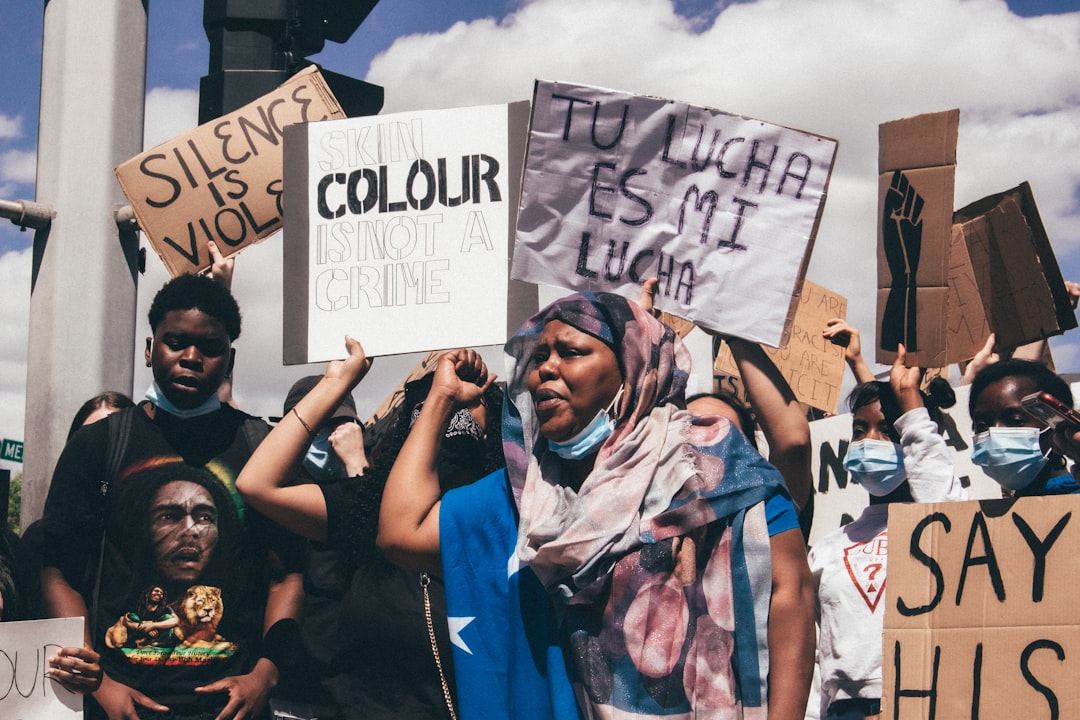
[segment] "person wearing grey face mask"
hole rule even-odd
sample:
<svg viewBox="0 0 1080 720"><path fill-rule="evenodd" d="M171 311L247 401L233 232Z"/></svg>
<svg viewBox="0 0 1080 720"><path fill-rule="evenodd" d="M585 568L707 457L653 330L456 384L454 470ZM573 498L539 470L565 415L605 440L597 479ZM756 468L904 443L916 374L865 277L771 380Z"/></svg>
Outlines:
<svg viewBox="0 0 1080 720"><path fill-rule="evenodd" d="M852 440L843 462L852 479L870 493L870 504L859 518L815 544L808 558L817 589L819 633L818 666L821 682L821 719L826 720L860 720L879 717L881 692L881 637L885 607L888 503L896 502L935 502L965 499L965 493L954 476L951 456L934 419L939 414L938 406L950 406L956 398L938 382L930 398L920 392L921 370L906 365L906 352L901 344L887 383L872 381L856 386L849 399L852 410Z"/></svg>

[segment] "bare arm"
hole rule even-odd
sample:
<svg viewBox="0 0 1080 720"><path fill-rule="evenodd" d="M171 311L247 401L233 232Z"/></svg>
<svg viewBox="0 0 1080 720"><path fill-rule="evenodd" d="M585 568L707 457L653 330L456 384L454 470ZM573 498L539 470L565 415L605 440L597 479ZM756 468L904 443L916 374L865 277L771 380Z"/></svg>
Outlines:
<svg viewBox="0 0 1080 720"><path fill-rule="evenodd" d="M327 534L327 512L322 491L314 484L286 486L292 474L292 469L305 453L311 440L308 428L316 428L338 408L344 396L363 378L371 364L358 341L346 337L347 359L330 363L322 380L284 417L259 446L245 465L236 482L236 487L246 502L263 514L293 532L320 541L325 541Z"/></svg>
<svg viewBox="0 0 1080 720"><path fill-rule="evenodd" d="M807 562L804 542L799 529L790 529L770 538L772 566L772 592L768 625L769 669L769 697L768 720L800 720L804 717L815 660L815 632L814 628L815 600L812 577Z"/></svg>
<svg viewBox="0 0 1080 720"><path fill-rule="evenodd" d="M391 469L383 495L379 518L378 547L389 560L401 566L428 572L441 572L439 529L440 490L437 463L438 454L443 436L455 411L477 400L494 380L479 355L473 350L456 350L445 354L439 359L431 389L414 424Z"/></svg>
<svg viewBox="0 0 1080 720"><path fill-rule="evenodd" d="M805 410L795 397L787 382L760 345L737 338L726 338L752 406L769 446L769 460L781 473L798 509L804 508L810 497L812 481L810 429Z"/></svg>
<svg viewBox="0 0 1080 720"><path fill-rule="evenodd" d="M857 383L861 384L875 380L874 374L870 367L863 357L861 351L861 338L858 329L848 324L842 318L832 318L827 322L822 334L829 341L844 348L844 357Z"/></svg>

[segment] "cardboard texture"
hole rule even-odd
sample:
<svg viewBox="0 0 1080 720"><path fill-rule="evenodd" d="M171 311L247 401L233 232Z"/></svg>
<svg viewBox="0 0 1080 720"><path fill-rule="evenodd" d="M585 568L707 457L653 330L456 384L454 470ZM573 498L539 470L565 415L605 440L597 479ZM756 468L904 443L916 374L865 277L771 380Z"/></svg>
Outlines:
<svg viewBox="0 0 1080 720"><path fill-rule="evenodd" d="M1022 183L1018 187L984 198L957 211L954 216L954 234L958 234L970 261L970 278L978 293L989 331L995 332L997 348L1006 349L1058 334L1077 326L1076 314L1070 303L1067 290L1028 183ZM949 356L964 359L974 356L951 352ZM962 335L958 342L965 344Z"/></svg>
<svg viewBox="0 0 1080 720"><path fill-rule="evenodd" d="M959 109L953 109L948 111L925 114L909 118L886 122L879 125L879 174L889 171L952 165L956 165L956 151L959 122Z"/></svg>
<svg viewBox="0 0 1080 720"><path fill-rule="evenodd" d="M342 355L345 333L361 339L368 355L379 356L457 347L502 344L538 306L536 286L509 282L510 234L516 218L530 104L522 103L404 113L300 125L288 129L285 140L284 362L290 364L329 360Z"/></svg>
<svg viewBox="0 0 1080 720"><path fill-rule="evenodd" d="M876 362L892 364L898 344L905 344L910 364L925 367L945 366L947 342L947 304L950 270L949 258L959 110L953 110L884 123L879 126L879 184L877 345ZM931 304L925 301L928 294L942 302Z"/></svg>
<svg viewBox="0 0 1080 720"><path fill-rule="evenodd" d="M828 320L835 317L846 318L847 299L806 279L800 292L790 341L787 347L781 349L763 348L788 383L798 400L806 405L831 413L837 413L845 365L842 348L823 338L821 334ZM733 377L739 386L743 385L728 344L724 343L717 352L714 364L714 375Z"/></svg>
<svg viewBox="0 0 1080 720"><path fill-rule="evenodd" d="M921 718L968 718L1012 720L1022 711L1025 717L1080 717L1080 625L1076 624L1075 578L1080 571L1080 496L1063 496L923 505L894 504L890 506L887 603L883 643L883 718L894 720Z"/></svg>
<svg viewBox="0 0 1080 720"><path fill-rule="evenodd" d="M947 315L947 347L946 360L949 364L962 362L971 359L983 346L990 332L990 327L979 291L961 225L953 224L951 232L949 259L949 293Z"/></svg>
<svg viewBox="0 0 1080 720"><path fill-rule="evenodd" d="M720 332L777 347L787 345L797 299L821 216L837 145L835 140L707 108L664 99L566 83L536 81L512 277L569 289L615 292L637 300L644 280L659 277L655 307Z"/></svg>
<svg viewBox="0 0 1080 720"><path fill-rule="evenodd" d="M172 276L208 269L212 263L205 246L212 239L228 257L282 228L282 137L288 125L344 117L344 112L314 65L294 75L276 90L231 113L185 133L140 154L116 168L116 175L142 229Z"/></svg>

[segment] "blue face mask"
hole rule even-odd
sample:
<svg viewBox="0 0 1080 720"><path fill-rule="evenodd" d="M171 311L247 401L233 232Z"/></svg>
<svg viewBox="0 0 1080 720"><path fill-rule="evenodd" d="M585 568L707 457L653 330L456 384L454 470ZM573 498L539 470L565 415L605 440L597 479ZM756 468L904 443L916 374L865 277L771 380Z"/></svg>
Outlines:
<svg viewBox="0 0 1080 720"><path fill-rule="evenodd" d="M579 460L597 451L606 439L611 436L615 428L615 422L610 416L611 410L617 405L623 394L621 387L608 408L599 411L592 421L576 435L564 442L548 441L548 448L561 458L569 460Z"/></svg>
<svg viewBox="0 0 1080 720"><path fill-rule="evenodd" d="M974 435L971 461L983 468L984 472L1004 488L1015 491L1025 488L1036 478L1048 461L1048 453L1044 453L1040 445L1040 436L1042 431L1038 428L1022 427L992 427L987 431Z"/></svg>
<svg viewBox="0 0 1080 720"><path fill-rule="evenodd" d="M197 407L189 409L181 409L174 405L165 395L155 381L146 392L145 398L157 407L172 415L181 418L191 418L211 413L219 409L221 405L220 400L215 392Z"/></svg>
<svg viewBox="0 0 1080 720"><path fill-rule="evenodd" d="M336 427L327 427L318 431L312 440L303 461L303 467L316 482L329 482L346 478L346 470L343 463L334 450L329 437Z"/></svg>
<svg viewBox="0 0 1080 720"><path fill-rule="evenodd" d="M906 471L900 446L895 442L869 439L863 439L851 443L844 458L843 467L852 475L853 479L861 485L872 495L879 497L886 496L902 484L906 478Z"/></svg>

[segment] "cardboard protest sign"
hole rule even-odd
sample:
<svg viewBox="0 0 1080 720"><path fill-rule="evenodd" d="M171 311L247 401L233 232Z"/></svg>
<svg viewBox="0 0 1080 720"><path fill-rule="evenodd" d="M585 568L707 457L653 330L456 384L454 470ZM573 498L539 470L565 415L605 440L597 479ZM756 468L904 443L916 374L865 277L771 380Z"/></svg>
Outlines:
<svg viewBox="0 0 1080 720"><path fill-rule="evenodd" d="M787 343L797 299L821 215L837 145L835 140L706 108L663 99L565 83L536 82L512 277L577 290L603 290L638 299L641 283L654 276L659 278L655 306L712 329L779 348Z"/></svg>
<svg viewBox="0 0 1080 720"><path fill-rule="evenodd" d="M1038 212L1030 186L1026 182L1013 189L989 196L956 211L953 232L970 262L970 284L975 287L989 330L995 333L997 348L1011 348L1077 328L1077 320L1052 248ZM970 358L983 342L977 341L966 346L963 353L950 353L952 362Z"/></svg>
<svg viewBox="0 0 1080 720"><path fill-rule="evenodd" d="M939 367L946 364L947 326L946 312L949 290L951 233L959 111L952 110L883 123L879 127L878 278L877 304L878 342L877 363L892 364L898 344L904 343L911 364L923 367Z"/></svg>
<svg viewBox="0 0 1080 720"><path fill-rule="evenodd" d="M83 617L0 623L0 717L23 720L52 720L83 717L83 695L71 692L44 674L49 671L48 661L61 647L78 647L83 645Z"/></svg>
<svg viewBox="0 0 1080 720"><path fill-rule="evenodd" d="M790 342L787 347L779 349L765 348L765 352L781 372L799 401L804 404L830 413L837 413L845 367L843 348L829 342L821 334L828 320L835 317L846 318L847 299L806 279L799 294ZM717 353L714 365L714 375L739 376L738 369L729 348L725 342Z"/></svg>
<svg viewBox="0 0 1080 720"><path fill-rule="evenodd" d="M289 364L328 360L343 355L342 337L347 333L361 340L369 356L502 343L536 308L536 287L509 283L510 231L515 220L529 103L521 103L406 113L299 125L286 131L285 154L286 211L284 268L284 361Z"/></svg>
<svg viewBox="0 0 1080 720"><path fill-rule="evenodd" d="M144 152L116 168L116 175L141 227L172 276L204 270L213 264L205 247L211 239L228 256L282 228L282 140L287 125L344 117L343 111L314 65L284 82L278 89L227 115L211 121Z"/></svg>
<svg viewBox="0 0 1080 720"><path fill-rule="evenodd" d="M1022 712L1027 717L1080 718L1080 626L1076 621L1075 579L1080 570L1080 497L1072 494L1047 497L922 505L893 503L889 508L888 589L883 644L882 712L886 719L968 718L1012 720Z"/></svg>
<svg viewBox="0 0 1080 720"><path fill-rule="evenodd" d="M991 330L976 281L962 226L954 223L951 229L949 257L949 282L947 314L946 363L959 363L972 358L983 347Z"/></svg>

